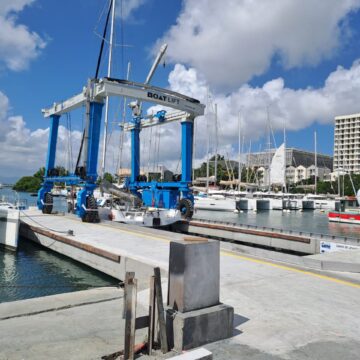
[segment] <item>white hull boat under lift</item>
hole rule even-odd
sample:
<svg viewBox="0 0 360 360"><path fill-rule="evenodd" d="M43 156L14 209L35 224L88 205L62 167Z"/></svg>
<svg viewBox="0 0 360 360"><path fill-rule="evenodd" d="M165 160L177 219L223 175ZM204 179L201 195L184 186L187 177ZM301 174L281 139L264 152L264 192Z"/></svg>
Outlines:
<svg viewBox="0 0 360 360"><path fill-rule="evenodd" d="M128 207L124 206L112 207L114 206L108 206L99 206L98 209L99 216L101 220L109 220L111 221L129 224L147 227L165 227L182 220L181 212L179 210L173 209L146 208L142 209L132 209ZM98 203L101 203L101 199Z"/></svg>
<svg viewBox="0 0 360 360"><path fill-rule="evenodd" d="M141 201L135 196L125 192L106 181L103 181L102 186L107 191L106 196L98 198L97 203L100 220L110 220L112 221L148 227L161 227L170 225L176 222L181 221L182 217L181 211L176 209L171 209L147 207L141 206Z"/></svg>

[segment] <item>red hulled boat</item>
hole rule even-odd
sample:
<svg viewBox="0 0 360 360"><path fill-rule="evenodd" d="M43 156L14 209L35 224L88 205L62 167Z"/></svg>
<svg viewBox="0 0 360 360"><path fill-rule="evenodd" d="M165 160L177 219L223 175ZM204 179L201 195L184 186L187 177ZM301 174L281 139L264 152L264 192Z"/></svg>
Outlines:
<svg viewBox="0 0 360 360"><path fill-rule="evenodd" d="M360 224L360 209L356 197L348 197L345 199L343 199L336 203L336 207L335 211L330 211L328 214L328 220L332 222L336 222L356 224Z"/></svg>

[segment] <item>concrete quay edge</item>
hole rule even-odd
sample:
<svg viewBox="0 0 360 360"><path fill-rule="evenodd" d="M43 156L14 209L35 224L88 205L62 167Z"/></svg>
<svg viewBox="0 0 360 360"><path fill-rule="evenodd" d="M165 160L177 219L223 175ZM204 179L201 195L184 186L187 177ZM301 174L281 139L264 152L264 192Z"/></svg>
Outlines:
<svg viewBox="0 0 360 360"><path fill-rule="evenodd" d="M0 303L0 321L19 317L35 315L42 313L61 310L79 306L94 304L119 299L123 297L123 290L116 287L103 287L101 288L91 289L73 292L40 297L22 300Z"/></svg>
<svg viewBox="0 0 360 360"><path fill-rule="evenodd" d="M356 263L349 261L337 261L318 258L324 254L313 256L301 256L290 254L254 247L244 245L225 242L222 242L221 249L231 251L236 253L248 255L277 262L303 267L319 271L332 271L346 273L360 273L360 263Z"/></svg>

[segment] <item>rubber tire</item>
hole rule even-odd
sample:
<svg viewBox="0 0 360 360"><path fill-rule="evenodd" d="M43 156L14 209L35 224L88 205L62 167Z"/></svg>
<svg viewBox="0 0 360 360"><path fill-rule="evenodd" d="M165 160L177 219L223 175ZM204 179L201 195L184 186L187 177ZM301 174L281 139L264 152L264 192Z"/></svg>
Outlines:
<svg viewBox="0 0 360 360"><path fill-rule="evenodd" d="M191 200L186 198L182 198L179 203L178 208L181 212L183 220L184 219L191 219L193 215L194 211L194 209L193 204Z"/></svg>
<svg viewBox="0 0 360 360"><path fill-rule="evenodd" d="M67 205L67 212L69 213L73 213L74 212L73 205L71 202L68 202Z"/></svg>
<svg viewBox="0 0 360 360"><path fill-rule="evenodd" d="M96 223L100 222L98 211L87 211L83 217L82 220L84 222L92 223ZM86 199L86 208L89 209L93 210L97 210L97 204L95 199L94 196L88 196Z"/></svg>
<svg viewBox="0 0 360 360"><path fill-rule="evenodd" d="M51 214L53 209L53 195L52 197L51 193L47 192L45 195L44 200L46 205L43 206L42 213L45 214Z"/></svg>

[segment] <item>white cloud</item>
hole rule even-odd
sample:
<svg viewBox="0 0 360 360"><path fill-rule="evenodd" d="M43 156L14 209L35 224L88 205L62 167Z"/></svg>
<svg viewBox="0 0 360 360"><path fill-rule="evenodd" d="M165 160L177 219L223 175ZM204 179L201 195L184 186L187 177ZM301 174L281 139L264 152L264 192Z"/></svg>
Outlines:
<svg viewBox="0 0 360 360"><path fill-rule="evenodd" d="M287 87L283 79L278 78L266 83L261 87L242 86L229 94L211 94L212 103L218 103L219 152L227 157L235 157L237 151L239 110L242 114L242 132L247 142L265 136L267 123L266 107L268 106L273 131L282 131L285 122L288 130L298 130L306 128L313 123L332 124L336 115L346 114L359 112L360 94L360 59L348 69L339 67L329 75L323 87L319 88L292 89ZM49 128L29 130L22 116L8 116L10 106L8 98L0 91L0 167L3 173L18 176L32 173L45 164ZM168 125L145 129L141 133L141 168L150 166L151 170L156 164L163 164L174 171L181 172L181 124L176 122ZM208 86L204 79L198 76L197 70L186 68L182 65L176 65L169 77L170 88L196 98L206 103ZM195 151L194 157L197 164L206 158L206 146L208 137L207 120L209 120L211 149L213 153L215 144L214 131L214 116L211 112L205 117L196 118ZM114 172L118 164L120 131L115 129L110 138L107 153L107 171ZM68 129L61 125L59 131L57 165L67 166ZM127 133L123 148L122 167L130 167L130 137ZM75 161L80 142L81 132L72 131L73 161ZM103 152L100 147L99 156Z"/></svg>
<svg viewBox="0 0 360 360"><path fill-rule="evenodd" d="M316 89L312 88L296 89L287 88L283 79L278 78L266 83L261 87L252 87L246 84L229 94L225 95L220 93L212 95L212 103L218 103L219 144L223 154L237 151L238 131L238 116L241 111L242 123L242 131L247 141L251 139L257 139L266 135L267 119L267 106L269 110L271 124L274 131L282 131L285 123L288 130L298 130L306 128L315 122L326 124L333 124L335 116L345 114L360 112L360 60L356 60L350 69L346 69L340 66L329 75L323 87ZM168 78L172 89L194 97L206 103L207 84L204 80L199 80L196 71L177 64ZM206 148L207 134L205 118L197 118L197 140L198 158L204 158ZM213 115L210 115L211 129L211 142L214 147L214 126ZM176 139L175 132L172 139Z"/></svg>
<svg viewBox="0 0 360 360"><path fill-rule="evenodd" d="M26 6L31 4L36 0L2 0L0 3L0 15L6 16L8 13L13 12L18 12L22 10Z"/></svg>
<svg viewBox="0 0 360 360"><path fill-rule="evenodd" d="M197 117L195 127L195 163L198 164L206 159L207 139L210 132L210 149L213 154L215 150L215 129L214 125L213 104L218 103L218 132L219 152L227 157L236 158L238 135L238 122L239 110L242 114L242 132L245 138L247 147L250 139L256 140L266 135L267 119L266 109L269 105L270 120L274 131L283 131L284 122L288 130L301 130L316 122L324 124L332 124L336 115L359 112L360 94L360 61L356 61L350 69L339 67L329 75L323 87L317 89L309 88L295 90L287 87L282 77L265 83L262 87L252 87L246 84L226 95L221 93L209 94L212 99L211 104L207 102L208 84L194 69L177 64L169 76L169 86L172 90L180 92L198 99L212 109L205 117ZM141 130L141 167L153 169L156 164L162 164L176 172L181 172L181 124L176 122L168 125ZM119 132L115 130L108 145L107 168L111 173L115 171L118 157L119 141ZM123 149L123 167L129 167L130 157L130 139L128 134ZM149 112L158 111L160 106L149 108ZM207 127L207 118L209 122L209 131Z"/></svg>
<svg viewBox="0 0 360 360"><path fill-rule="evenodd" d="M121 17L125 20L130 18L135 11L144 4L147 0L128 0L126 1L122 1L118 3L116 11L117 16Z"/></svg>
<svg viewBox="0 0 360 360"><path fill-rule="evenodd" d="M4 93L0 92L0 167L2 176L17 176L30 175L35 172L38 168L45 165L46 156L48 141L49 128L32 130L28 128L22 116L9 116L8 113L10 106L9 100ZM68 130L64 126L60 126L59 129L57 160L58 165L66 165L67 161ZM72 135L74 148L78 148L80 143L81 133L73 130Z"/></svg>
<svg viewBox="0 0 360 360"><path fill-rule="evenodd" d="M335 50L339 47L344 37L349 33L344 20L349 13L356 10L360 7L360 0L336 0L318 1L308 0L298 1L280 0L276 1L260 0L227 0L223 1L205 0L184 0L184 5L175 25L171 27L159 43L168 42L168 56L174 62L185 63L203 73L210 84L214 86L233 88L266 71L275 55L278 55L280 61L285 68L289 68L306 65L316 65L323 59L332 55Z"/></svg>
<svg viewBox="0 0 360 360"><path fill-rule="evenodd" d="M33 130L30 129L22 116L9 116L10 104L9 100L5 94L0 91L0 160L1 178L7 177L16 178L27 175L31 175L41 167L45 165L48 145L49 127L40 128ZM74 170L82 135L81 131L72 131L70 134L68 129L64 125L64 119L61 117L58 133L56 160L56 166L63 166L67 169ZM107 171L114 173L118 162L119 154L119 145L120 133L117 128L111 135L107 150ZM130 140L128 135L125 139L122 161L123 167L129 167L130 155ZM102 153L102 146L100 146L99 155L99 166ZM72 152L72 157L70 160L69 145L70 141ZM49 124L44 120L44 126Z"/></svg>
<svg viewBox="0 0 360 360"><path fill-rule="evenodd" d="M0 64L14 71L19 71L28 67L29 62L37 57L42 49L46 46L46 42L35 32L28 29L25 25L17 23L16 13L21 11L24 7L29 5L35 1L33 0L1 0L0 7Z"/></svg>

